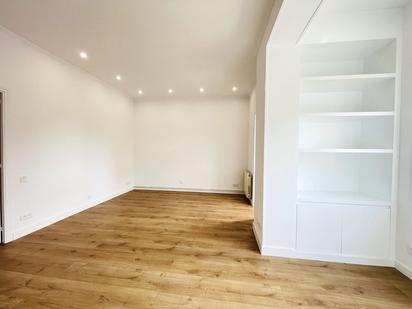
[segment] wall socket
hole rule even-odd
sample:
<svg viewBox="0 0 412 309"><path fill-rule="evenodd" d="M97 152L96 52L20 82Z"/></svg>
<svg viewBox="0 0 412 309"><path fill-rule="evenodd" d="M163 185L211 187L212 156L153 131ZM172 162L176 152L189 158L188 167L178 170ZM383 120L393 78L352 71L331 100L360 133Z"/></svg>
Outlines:
<svg viewBox="0 0 412 309"><path fill-rule="evenodd" d="M239 188L239 184L232 184L232 187L235 188Z"/></svg>
<svg viewBox="0 0 412 309"><path fill-rule="evenodd" d="M20 221L24 221L28 220L32 218L32 213L28 213L20 216Z"/></svg>
<svg viewBox="0 0 412 309"><path fill-rule="evenodd" d="M412 244L409 244L408 247L408 251L411 256L412 254Z"/></svg>
<svg viewBox="0 0 412 309"><path fill-rule="evenodd" d="M27 183L28 179L27 176L23 176L19 178L19 182L22 183Z"/></svg>

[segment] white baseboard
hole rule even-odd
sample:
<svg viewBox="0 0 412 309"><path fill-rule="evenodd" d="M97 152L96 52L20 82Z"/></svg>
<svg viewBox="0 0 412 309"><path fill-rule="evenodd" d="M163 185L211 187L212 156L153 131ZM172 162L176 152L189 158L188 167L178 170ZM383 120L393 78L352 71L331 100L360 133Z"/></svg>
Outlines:
<svg viewBox="0 0 412 309"><path fill-rule="evenodd" d="M5 242L7 243L27 235L57 222L88 209L96 206L102 203L133 190L135 189L132 186L112 194L107 195L102 198L95 200L84 205L51 217L39 220L31 225L14 230L9 232L6 229Z"/></svg>
<svg viewBox="0 0 412 309"><path fill-rule="evenodd" d="M262 255L267 256L272 256L297 259L312 260L327 262L352 264L363 265L378 266L395 267L395 262L389 259L374 258L370 258L354 256L350 256L334 255L324 254L308 253L300 252L294 249L290 248L284 248L268 246L263 245L261 249Z"/></svg>
<svg viewBox="0 0 412 309"><path fill-rule="evenodd" d="M167 187L163 187L135 186L134 189L137 190L142 190L163 191L169 191L184 192L205 193L212 193L231 194L243 194L243 191L239 190L216 189L209 189L191 188L187 188Z"/></svg>
<svg viewBox="0 0 412 309"><path fill-rule="evenodd" d="M410 279L412 280L412 268L409 267L403 263L399 261L396 261L395 264L396 269L402 273Z"/></svg>

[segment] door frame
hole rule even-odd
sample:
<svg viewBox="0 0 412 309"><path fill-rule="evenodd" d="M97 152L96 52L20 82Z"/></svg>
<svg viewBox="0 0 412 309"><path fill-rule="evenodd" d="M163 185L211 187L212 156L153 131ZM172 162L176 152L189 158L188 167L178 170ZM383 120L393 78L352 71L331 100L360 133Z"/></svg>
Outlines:
<svg viewBox="0 0 412 309"><path fill-rule="evenodd" d="M1 183L0 198L0 216L2 231L1 230L0 244L4 244L6 242L5 231L6 231L5 224L5 205L4 201L5 195L5 176L4 178L5 172L4 151L4 147L5 141L4 143L5 131L5 112L6 90L1 88L0 87L1 100L1 104L0 109L1 107L0 115L1 113L0 126L0 161L1 165L0 172Z"/></svg>

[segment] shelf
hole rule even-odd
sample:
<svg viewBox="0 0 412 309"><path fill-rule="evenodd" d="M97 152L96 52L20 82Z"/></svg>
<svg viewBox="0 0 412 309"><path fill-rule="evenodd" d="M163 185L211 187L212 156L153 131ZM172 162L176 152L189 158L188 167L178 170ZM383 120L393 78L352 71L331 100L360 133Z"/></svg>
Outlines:
<svg viewBox="0 0 412 309"><path fill-rule="evenodd" d="M301 78L302 92L328 92L351 91L360 91L370 87L378 86L383 83L393 80L397 77L395 73L384 73L382 74L368 74L346 75L319 76L313 77L305 77Z"/></svg>
<svg viewBox="0 0 412 309"><path fill-rule="evenodd" d="M311 117L318 118L324 117L339 118L358 118L386 117L392 117L396 114L392 111L384 111L380 112L338 112L332 113L334 112L322 113L303 113L299 116L306 118L313 118Z"/></svg>
<svg viewBox="0 0 412 309"><path fill-rule="evenodd" d="M377 39L375 40L347 41L335 42L321 43L307 44L303 45L303 55L302 59L303 63L311 62L332 61L347 61L367 58L378 51L386 48L396 41L393 39Z"/></svg>
<svg viewBox="0 0 412 309"><path fill-rule="evenodd" d="M372 154L392 154L394 150L390 149L356 149L336 148L309 148L307 149L299 149L299 152L304 153L347 153Z"/></svg>
<svg viewBox="0 0 412 309"><path fill-rule="evenodd" d="M380 73L378 74L365 74L343 75L334 75L320 76L302 77L301 80L306 81L331 81L360 80L366 80L387 79L392 79L396 77L396 73Z"/></svg>
<svg viewBox="0 0 412 309"><path fill-rule="evenodd" d="M346 74L370 74L394 72L396 69L396 39L379 39L377 40L364 40L358 41L336 42L309 44L304 44L302 50L302 76L316 76Z"/></svg>
<svg viewBox="0 0 412 309"><path fill-rule="evenodd" d="M363 193L355 192L331 191L298 191L298 203L320 203L343 204L366 205L387 207L391 207L391 201L381 200Z"/></svg>

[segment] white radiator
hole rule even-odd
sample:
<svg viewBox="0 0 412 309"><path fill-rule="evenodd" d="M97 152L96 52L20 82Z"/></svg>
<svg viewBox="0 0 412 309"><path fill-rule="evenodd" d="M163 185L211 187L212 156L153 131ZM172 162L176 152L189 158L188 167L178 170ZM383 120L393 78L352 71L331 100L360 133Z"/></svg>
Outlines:
<svg viewBox="0 0 412 309"><path fill-rule="evenodd" d="M252 199L252 179L253 177L251 172L246 170L244 173L244 193L247 198Z"/></svg>

